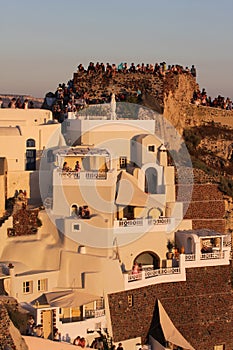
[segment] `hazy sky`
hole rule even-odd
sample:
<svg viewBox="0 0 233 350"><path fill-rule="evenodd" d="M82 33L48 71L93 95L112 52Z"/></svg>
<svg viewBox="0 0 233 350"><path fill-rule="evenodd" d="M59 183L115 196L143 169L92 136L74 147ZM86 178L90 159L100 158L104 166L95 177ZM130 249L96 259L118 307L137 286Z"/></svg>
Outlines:
<svg viewBox="0 0 233 350"><path fill-rule="evenodd" d="M119 0L114 2L109 0L42 0L38 1L30 0L0 0L0 11L1 15L0 26L0 93L32 94L36 97L44 97L46 92L56 90L58 84L65 82L72 78L78 64L82 63L86 66L89 61L97 61L114 63L118 64L122 61L138 63L153 63L165 61L169 64L179 64L190 67L193 63L197 68L197 81L201 88L205 87L208 94L214 97L219 94L233 98L233 0L134 0Z"/></svg>

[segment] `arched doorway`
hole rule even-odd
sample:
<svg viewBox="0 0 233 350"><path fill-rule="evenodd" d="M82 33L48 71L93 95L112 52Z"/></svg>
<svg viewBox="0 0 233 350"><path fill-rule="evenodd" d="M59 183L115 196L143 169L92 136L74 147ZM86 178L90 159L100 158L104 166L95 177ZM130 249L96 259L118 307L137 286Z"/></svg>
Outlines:
<svg viewBox="0 0 233 350"><path fill-rule="evenodd" d="M160 264L159 265L160 260L157 254L154 254L156 253L150 251L146 251L146 252L141 253L134 259L134 263L136 262L139 264L141 264L143 269L154 269L152 270L159 268Z"/></svg>
<svg viewBox="0 0 233 350"><path fill-rule="evenodd" d="M146 193L155 194L157 193L157 188L158 176L156 168L150 167L146 169L145 174L145 191Z"/></svg>

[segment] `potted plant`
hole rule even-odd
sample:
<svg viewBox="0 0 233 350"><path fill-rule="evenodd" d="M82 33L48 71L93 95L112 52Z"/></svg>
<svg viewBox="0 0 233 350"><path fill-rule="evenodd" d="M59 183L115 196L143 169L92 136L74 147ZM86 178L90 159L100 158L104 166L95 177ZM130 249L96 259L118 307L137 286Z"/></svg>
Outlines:
<svg viewBox="0 0 233 350"><path fill-rule="evenodd" d="M167 255L167 259L171 259L173 258L173 254L172 250L174 247L174 242L169 239L168 238L167 247L168 250Z"/></svg>

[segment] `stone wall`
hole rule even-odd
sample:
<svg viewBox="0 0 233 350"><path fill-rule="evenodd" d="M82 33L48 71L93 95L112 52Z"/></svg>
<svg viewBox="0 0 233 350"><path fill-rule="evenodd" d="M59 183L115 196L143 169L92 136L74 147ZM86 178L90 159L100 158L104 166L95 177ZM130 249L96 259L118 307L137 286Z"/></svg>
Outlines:
<svg viewBox="0 0 233 350"><path fill-rule="evenodd" d="M142 337L144 343L149 331L155 306L156 300L159 299L173 323L177 328L196 350L212 350L214 345L225 344L225 350L232 350L233 346L233 310L231 306L233 302L233 297L231 281L232 269L230 266L214 266L216 267L196 268L187 269L187 278L186 282L178 282L155 285L109 295L109 303L112 323L113 337L115 342L130 338ZM133 306L129 306L128 297L133 297Z"/></svg>
<svg viewBox="0 0 233 350"><path fill-rule="evenodd" d="M0 296L0 346L0 350L28 350L28 348L24 340L21 336L18 330L13 325L8 313L7 308L11 307L11 311L12 310L18 311L18 304L16 300L10 297L2 296Z"/></svg>
<svg viewBox="0 0 233 350"><path fill-rule="evenodd" d="M184 219L192 219L193 225L193 229L208 228L222 233L226 233L226 205L223 194L218 190L218 184L196 184L192 185L186 184L176 185L176 190L178 194L177 200L184 203L183 204ZM192 192L192 198L190 203L187 202L187 194Z"/></svg>

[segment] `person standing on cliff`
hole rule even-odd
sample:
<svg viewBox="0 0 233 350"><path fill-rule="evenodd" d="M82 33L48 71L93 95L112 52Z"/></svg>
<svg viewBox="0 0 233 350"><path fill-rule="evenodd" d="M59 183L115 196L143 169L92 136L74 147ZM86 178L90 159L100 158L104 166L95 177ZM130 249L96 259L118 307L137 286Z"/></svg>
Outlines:
<svg viewBox="0 0 233 350"><path fill-rule="evenodd" d="M190 71L193 77L196 78L196 69L193 64Z"/></svg>

